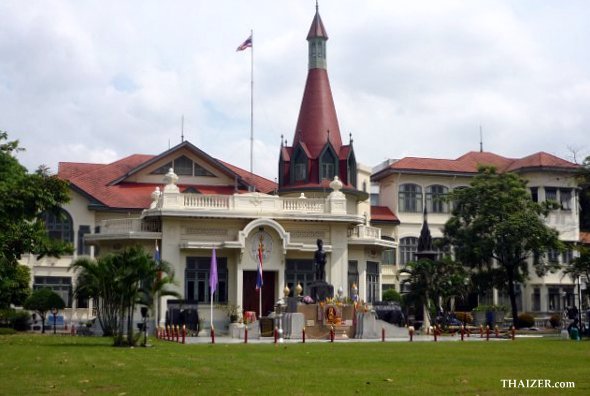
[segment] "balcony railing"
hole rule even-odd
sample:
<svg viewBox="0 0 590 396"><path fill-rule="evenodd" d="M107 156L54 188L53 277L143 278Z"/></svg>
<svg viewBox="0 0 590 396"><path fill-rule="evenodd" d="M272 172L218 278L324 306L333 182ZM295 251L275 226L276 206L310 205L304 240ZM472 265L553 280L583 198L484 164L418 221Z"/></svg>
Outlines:
<svg viewBox="0 0 590 396"><path fill-rule="evenodd" d="M197 208L204 209L219 209L226 210L230 209L230 196L224 195L207 195L184 193L186 194L182 194L184 199L184 207L191 209Z"/></svg>
<svg viewBox="0 0 590 396"><path fill-rule="evenodd" d="M125 218L123 219L114 219L104 220L101 222L100 233L107 234L123 233L142 232L161 232L161 222L158 220L147 220L136 218Z"/></svg>
<svg viewBox="0 0 590 396"><path fill-rule="evenodd" d="M296 198L282 198L283 204L282 206L284 211L291 212L321 213L325 212L325 207L326 207L324 199Z"/></svg>
<svg viewBox="0 0 590 396"><path fill-rule="evenodd" d="M348 238L369 239L381 239L381 229L379 228L363 225L358 225L348 231Z"/></svg>

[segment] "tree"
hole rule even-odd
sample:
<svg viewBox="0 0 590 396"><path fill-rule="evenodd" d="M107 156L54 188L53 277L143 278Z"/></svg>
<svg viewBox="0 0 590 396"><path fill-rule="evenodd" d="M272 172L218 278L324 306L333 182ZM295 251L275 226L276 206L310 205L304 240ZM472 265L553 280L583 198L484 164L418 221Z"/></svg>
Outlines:
<svg viewBox="0 0 590 396"><path fill-rule="evenodd" d="M128 248L119 253L110 254L100 257L96 260L85 258L77 260L71 264L70 268L78 272L78 281L74 292L75 296L96 298L98 302L97 315L105 336L114 336L114 344L118 346L135 344L132 319L136 309L136 305L143 305L153 309L155 295L179 295L165 287L173 282L173 273L169 264L163 261L156 260L140 246Z"/></svg>
<svg viewBox="0 0 590 396"><path fill-rule="evenodd" d="M494 167L480 167L469 188L456 189L450 196L453 204L452 216L444 226L444 241L453 247L456 259L464 265L474 268L479 272L492 274L494 284L507 290L510 300L513 323L517 324L518 318L515 289L515 282L525 282L528 275L528 263L530 259L536 272L540 277L549 270L558 269L544 260L544 254L550 249L561 249L557 231L547 226L543 220L551 208L551 204L540 204L533 202L526 187L526 182L513 173L497 173Z"/></svg>
<svg viewBox="0 0 590 396"><path fill-rule="evenodd" d="M17 306L21 306L30 294L31 290L29 285L31 277L29 268L23 265L8 265L5 260L4 264L0 263L0 307L6 308L12 304Z"/></svg>
<svg viewBox="0 0 590 396"><path fill-rule="evenodd" d="M461 264L454 261L448 256L440 260L420 259L416 261L407 263L406 267L398 271L398 277L403 274L408 275L400 282L410 285L410 299L419 305L426 307L427 315L430 315L432 308L437 307L441 304L446 307L449 304L452 297L462 297L466 294L467 288L468 273Z"/></svg>
<svg viewBox="0 0 590 396"><path fill-rule="evenodd" d="M63 309L65 306L63 299L56 293L52 290L48 288L43 288L34 291L27 299L24 304L24 308L29 310L36 311L40 316L42 320L42 333L45 333L45 322L46 314L53 309Z"/></svg>
<svg viewBox="0 0 590 396"><path fill-rule="evenodd" d="M49 174L47 168L41 167L34 173L30 174L18 161L15 156L21 149L18 145L18 141L7 141L8 137L6 132L0 131L0 222L2 229L0 236L0 308L5 308L12 304L18 305L23 303L23 297L30 292L28 282L21 282L24 271L19 266L18 261L24 253L32 253L40 256L58 256L72 251L72 247L67 244L49 238L43 222L43 214L49 212L58 213L60 207L69 200L68 187L67 183Z"/></svg>

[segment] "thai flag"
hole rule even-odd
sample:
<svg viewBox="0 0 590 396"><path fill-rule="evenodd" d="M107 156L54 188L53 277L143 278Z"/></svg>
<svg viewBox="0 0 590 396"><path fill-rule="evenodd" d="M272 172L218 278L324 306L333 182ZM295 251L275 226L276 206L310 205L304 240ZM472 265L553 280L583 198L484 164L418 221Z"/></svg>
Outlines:
<svg viewBox="0 0 590 396"><path fill-rule="evenodd" d="M258 251L258 266L257 271L256 290L257 290L261 289L263 285L263 250L262 246L259 246Z"/></svg>
<svg viewBox="0 0 590 396"><path fill-rule="evenodd" d="M160 262L160 253L157 240L156 239L155 244L154 261L159 262Z"/></svg>
<svg viewBox="0 0 590 396"><path fill-rule="evenodd" d="M252 42L252 36L250 36L235 50L238 51L242 51L248 48L252 47L253 43Z"/></svg>

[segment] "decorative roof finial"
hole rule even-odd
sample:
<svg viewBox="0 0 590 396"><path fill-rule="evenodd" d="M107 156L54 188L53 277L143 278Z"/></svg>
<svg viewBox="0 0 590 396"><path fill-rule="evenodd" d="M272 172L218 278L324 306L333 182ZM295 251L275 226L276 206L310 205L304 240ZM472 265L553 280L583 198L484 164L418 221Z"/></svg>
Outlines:
<svg viewBox="0 0 590 396"><path fill-rule="evenodd" d="M349 133L349 144L352 145L353 143L352 133Z"/></svg>
<svg viewBox="0 0 590 396"><path fill-rule="evenodd" d="M319 8L318 4L318 0L316 0L316 13L317 13Z"/></svg>
<svg viewBox="0 0 590 396"><path fill-rule="evenodd" d="M281 140L280 138L281 142L280 145L281 143L281 149L283 146L283 139L284 137L282 133L281 136Z"/></svg>
<svg viewBox="0 0 590 396"><path fill-rule="evenodd" d="M327 141L329 144L330 140L330 131L331 130L327 129Z"/></svg>

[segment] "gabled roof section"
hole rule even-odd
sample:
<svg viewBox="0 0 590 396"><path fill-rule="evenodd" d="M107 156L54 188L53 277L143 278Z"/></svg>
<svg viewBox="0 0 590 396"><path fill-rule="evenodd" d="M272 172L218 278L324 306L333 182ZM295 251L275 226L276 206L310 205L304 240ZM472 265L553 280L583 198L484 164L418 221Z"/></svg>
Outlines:
<svg viewBox="0 0 590 396"><path fill-rule="evenodd" d="M398 218L388 207L384 206L371 206L370 211L371 209L371 222L384 222L396 224L399 224L400 222Z"/></svg>
<svg viewBox="0 0 590 396"><path fill-rule="evenodd" d="M241 177L248 184L255 187L257 191L264 193L269 194L275 191L277 187L277 183L275 182L255 174L253 174L248 171L220 160L219 161Z"/></svg>
<svg viewBox="0 0 590 396"><path fill-rule="evenodd" d="M516 160L508 167L507 171L514 171L523 169L538 168L561 168L574 170L579 168L580 166L574 163L565 160L545 152L539 152L529 156Z"/></svg>
<svg viewBox="0 0 590 396"><path fill-rule="evenodd" d="M319 13L318 7L316 3L316 12L311 24L310 29L307 36L307 40L315 38L323 38L327 40L328 36L325 28Z"/></svg>
<svg viewBox="0 0 590 396"><path fill-rule="evenodd" d="M209 156L188 142L184 143L158 156L150 155L132 155L109 164L60 163L58 170L59 177L70 182L72 188L87 196L93 206L99 206L112 209L143 209L149 207L151 200L151 194L157 186L161 186L164 183L141 183L124 181L131 175L136 173L162 159L180 147L190 146L201 158L205 158L216 167L239 181L238 187L242 188L241 192L246 192L248 186L252 186L258 191L265 193L273 192L276 188L276 183L225 162ZM203 194L219 194L230 195L236 192L234 185L190 185L184 184L180 178L179 188L183 191L191 188Z"/></svg>
<svg viewBox="0 0 590 396"><path fill-rule="evenodd" d="M223 173L233 178L240 175L238 175L230 169L226 167L223 163L212 157L192 144L188 140L181 143L159 155L155 156L134 168L130 170L125 174L118 178L112 181L112 184L116 184L121 182L144 169L166 157L171 156L173 153L185 148L191 151L214 167L218 169Z"/></svg>

